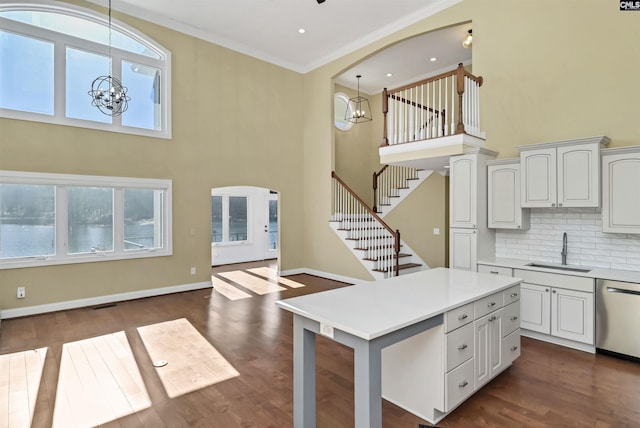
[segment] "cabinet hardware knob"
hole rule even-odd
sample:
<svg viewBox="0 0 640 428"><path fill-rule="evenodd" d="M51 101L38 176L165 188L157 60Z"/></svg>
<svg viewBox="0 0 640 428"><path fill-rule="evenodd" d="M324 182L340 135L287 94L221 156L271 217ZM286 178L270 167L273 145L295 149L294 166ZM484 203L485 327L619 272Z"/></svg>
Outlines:
<svg viewBox="0 0 640 428"><path fill-rule="evenodd" d="M517 225L517 228L519 229L522 227L519 225Z"/></svg>
<svg viewBox="0 0 640 428"><path fill-rule="evenodd" d="M561 207L564 205L562 203L558 203L558 206Z"/></svg>
<svg viewBox="0 0 640 428"><path fill-rule="evenodd" d="M497 271L490 271L491 274L499 274L499 272Z"/></svg>
<svg viewBox="0 0 640 428"><path fill-rule="evenodd" d="M516 292L513 293L509 296L513 298L518 296L518 293L514 293Z"/></svg>
<svg viewBox="0 0 640 428"><path fill-rule="evenodd" d="M553 290L552 293L556 293L556 290Z"/></svg>
<svg viewBox="0 0 640 428"><path fill-rule="evenodd" d="M492 316L487 320L490 322L494 322L492 321L496 320L496 316Z"/></svg>
<svg viewBox="0 0 640 428"><path fill-rule="evenodd" d="M513 316L509 319L512 321L514 321L518 319L518 316Z"/></svg>
<svg viewBox="0 0 640 428"><path fill-rule="evenodd" d="M554 207L557 205L554 203L552 203L551 206Z"/></svg>
<svg viewBox="0 0 640 428"><path fill-rule="evenodd" d="M463 388L467 386L468 384L468 383L466 380L464 381L460 383L459 383L458 387L459 385L459 388Z"/></svg>
<svg viewBox="0 0 640 428"><path fill-rule="evenodd" d="M545 292L549 292L549 289L545 289Z"/></svg>
<svg viewBox="0 0 640 428"><path fill-rule="evenodd" d="M496 303L494 302L492 302L487 305L488 307L492 307L496 305Z"/></svg>
<svg viewBox="0 0 640 428"><path fill-rule="evenodd" d="M514 351L518 349L518 346L513 346L509 349L512 351Z"/></svg>
<svg viewBox="0 0 640 428"><path fill-rule="evenodd" d="M467 344L463 344L459 346L458 349L459 350L461 351L467 348L468 347Z"/></svg>
<svg viewBox="0 0 640 428"><path fill-rule="evenodd" d="M462 321L463 320L469 317L468 316L467 314L463 314L458 316L458 320Z"/></svg>

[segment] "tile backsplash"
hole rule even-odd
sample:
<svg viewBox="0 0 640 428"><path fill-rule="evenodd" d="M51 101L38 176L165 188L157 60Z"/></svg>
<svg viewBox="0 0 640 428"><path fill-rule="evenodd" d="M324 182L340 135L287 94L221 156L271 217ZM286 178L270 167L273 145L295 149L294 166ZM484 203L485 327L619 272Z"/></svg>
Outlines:
<svg viewBox="0 0 640 428"><path fill-rule="evenodd" d="M530 229L525 231L496 230L495 256L500 257L561 264L561 256L563 232L567 232L568 240L567 264L600 268L640 271L640 234L615 234L602 232L602 218L600 209L592 208L541 208L530 210Z"/></svg>

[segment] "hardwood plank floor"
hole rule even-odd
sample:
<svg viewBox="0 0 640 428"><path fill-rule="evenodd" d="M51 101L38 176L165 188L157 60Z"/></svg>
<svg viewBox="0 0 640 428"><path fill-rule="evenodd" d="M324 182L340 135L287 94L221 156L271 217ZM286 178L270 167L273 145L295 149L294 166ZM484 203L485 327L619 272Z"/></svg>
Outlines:
<svg viewBox="0 0 640 428"><path fill-rule="evenodd" d="M123 302L101 309L85 308L3 321L0 336L0 427L24 427L46 427L99 426L110 427L153 427L280 428L292 426L292 314L275 308L275 300L340 287L346 284L308 275L294 275L279 283L271 262L215 267L212 274L225 288L236 287L235 301L215 290L209 289ZM640 364L568 349L523 337L521 358L441 422L440 427L640 427ZM317 340L317 427L353 427L353 351L320 336ZM414 428L427 422L385 401L383 405L384 428ZM162 323L171 323L173 329L169 338L151 334ZM163 369L179 370L178 376L153 366L154 359L166 357L172 361ZM23 385L34 385L33 374L40 376L38 391ZM21 364L12 375L11 359ZM221 368L233 370L231 376L220 375ZM185 391L175 396L171 385ZM253 276L244 286L240 283L247 275ZM38 348L38 358L28 354ZM221 276L221 272L237 272Z"/></svg>

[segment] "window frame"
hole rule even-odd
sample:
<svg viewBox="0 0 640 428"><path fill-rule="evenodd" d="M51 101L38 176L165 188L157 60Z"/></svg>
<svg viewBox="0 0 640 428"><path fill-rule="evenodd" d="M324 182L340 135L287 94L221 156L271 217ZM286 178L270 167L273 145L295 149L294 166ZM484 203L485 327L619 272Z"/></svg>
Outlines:
<svg viewBox="0 0 640 428"><path fill-rule="evenodd" d="M222 197L222 241L218 242L211 242L212 247L227 246L234 246L252 244L253 242L253 232L249 218L249 214L252 208L251 203L252 198L247 194L240 192L224 192L216 191L211 193L211 197ZM229 240L230 230L230 214L229 216L230 200L231 197L238 197L245 198L247 203L247 239L240 241L241 240L233 241Z"/></svg>
<svg viewBox="0 0 640 428"><path fill-rule="evenodd" d="M172 180L119 177L74 175L65 174L0 171L0 184L44 185L55 186L55 237L54 254L49 256L29 256L10 258L0 258L0 270L6 269L80 263L131 259L166 256L172 256ZM81 253L69 254L67 249L68 233L68 208L67 187L91 187L112 188L114 192L113 219L114 249L110 251L98 251L90 253ZM163 191L161 219L162 248L124 249L124 189L145 189Z"/></svg>
<svg viewBox="0 0 640 428"><path fill-rule="evenodd" d="M72 48L107 57L107 47L99 43L71 36L28 24L0 17L0 30L34 39L54 43L54 115L0 108L0 117L68 126L168 139L172 138L171 115L171 52L166 49L149 37L129 26L113 18L110 20L112 29L127 36L149 48L161 58L157 59L144 55L119 49L115 47L111 47L112 75L121 80L122 61L128 61L141 65L159 69L161 77L160 130L145 129L122 125L122 116L112 116L112 123L104 123L66 117L66 47ZM38 1L26 1L0 5L0 12L9 11L37 11L62 14L86 20L108 28L109 22L108 16L93 10L74 5L50 0ZM90 98L87 94L87 106L92 109ZM87 92L91 89L88 85Z"/></svg>

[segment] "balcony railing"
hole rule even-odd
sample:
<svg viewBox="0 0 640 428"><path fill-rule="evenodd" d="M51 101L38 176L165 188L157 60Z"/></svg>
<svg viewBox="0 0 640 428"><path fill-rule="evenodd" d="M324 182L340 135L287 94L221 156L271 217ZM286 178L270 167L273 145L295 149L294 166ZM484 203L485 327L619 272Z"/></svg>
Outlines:
<svg viewBox="0 0 640 428"><path fill-rule="evenodd" d="M479 89L483 82L482 77L477 77L466 71L461 63L456 69L424 80L391 90L384 89L382 100L383 104L384 124L383 146L405 143L442 137L457 134L467 134L480 137Z"/></svg>

